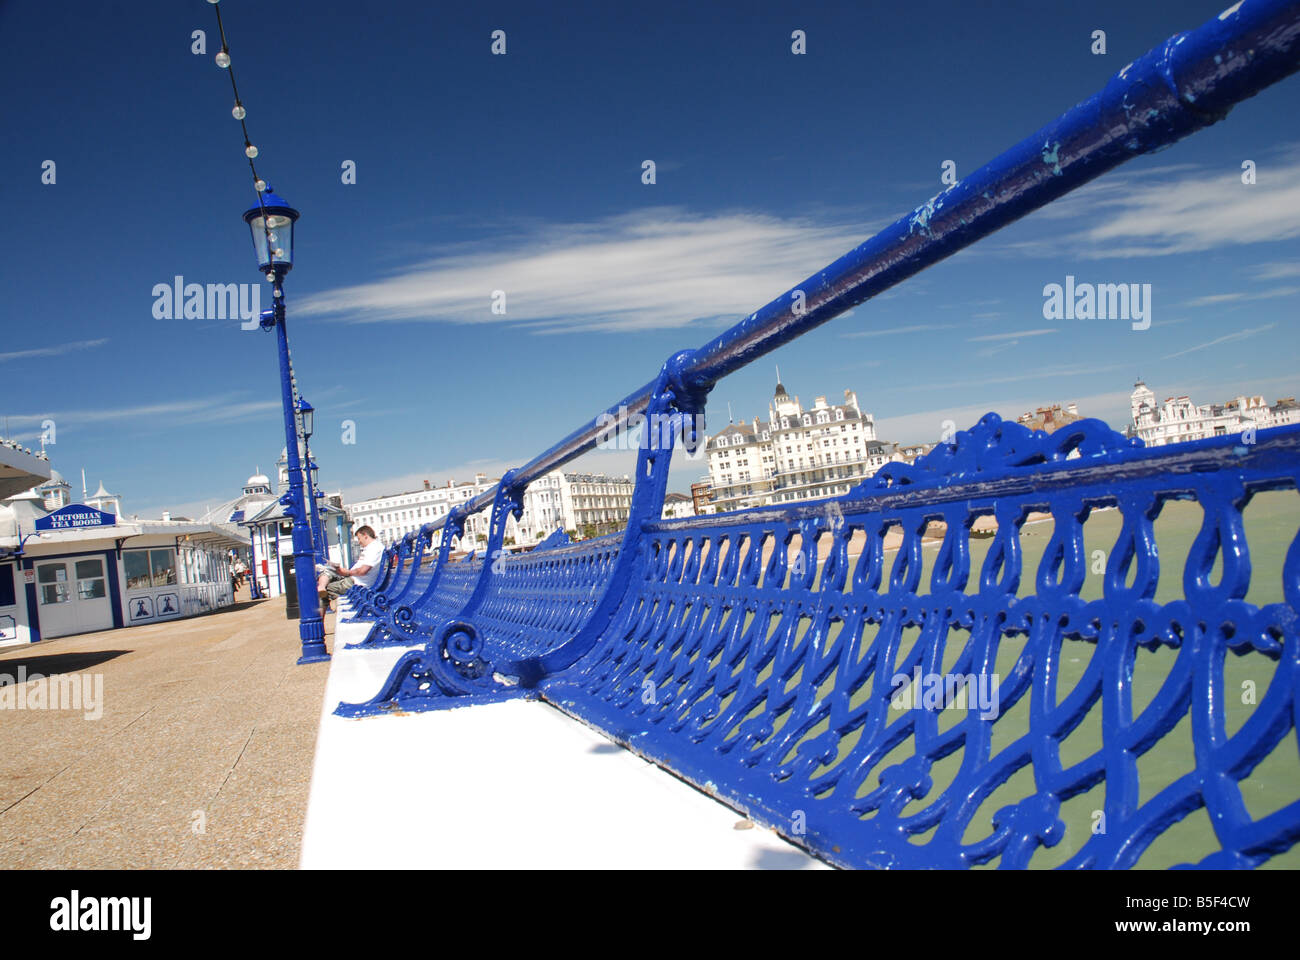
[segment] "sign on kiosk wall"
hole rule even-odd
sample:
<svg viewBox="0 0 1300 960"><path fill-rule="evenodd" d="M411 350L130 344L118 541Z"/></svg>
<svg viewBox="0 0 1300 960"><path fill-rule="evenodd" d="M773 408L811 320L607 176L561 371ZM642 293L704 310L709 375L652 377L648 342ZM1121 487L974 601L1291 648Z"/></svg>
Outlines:
<svg viewBox="0 0 1300 960"><path fill-rule="evenodd" d="M104 512L89 506L74 504L62 508L44 517L38 518L34 524L36 531L57 530L66 530L115 525L116 515Z"/></svg>

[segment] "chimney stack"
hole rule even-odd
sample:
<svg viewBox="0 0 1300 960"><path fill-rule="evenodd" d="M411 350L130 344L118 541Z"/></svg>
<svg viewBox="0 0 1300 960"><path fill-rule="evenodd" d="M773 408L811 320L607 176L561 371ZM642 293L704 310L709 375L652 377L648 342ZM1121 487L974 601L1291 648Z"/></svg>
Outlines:
<svg viewBox="0 0 1300 960"><path fill-rule="evenodd" d="M429 480L425 479L423 482L423 488L427 491L431 489Z"/></svg>

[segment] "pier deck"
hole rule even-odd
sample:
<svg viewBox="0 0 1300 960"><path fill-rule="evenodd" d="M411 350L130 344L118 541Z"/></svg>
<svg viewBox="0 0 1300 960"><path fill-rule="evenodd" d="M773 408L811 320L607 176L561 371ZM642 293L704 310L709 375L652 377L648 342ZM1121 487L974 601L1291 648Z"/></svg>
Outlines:
<svg viewBox="0 0 1300 960"><path fill-rule="evenodd" d="M8 868L296 868L318 722L329 665L295 666L300 650L295 628L285 619L283 600L242 603L204 616L169 623L99 632L0 650L0 676L102 676L102 717L87 719L85 710L2 709L5 749L0 759L0 861Z"/></svg>

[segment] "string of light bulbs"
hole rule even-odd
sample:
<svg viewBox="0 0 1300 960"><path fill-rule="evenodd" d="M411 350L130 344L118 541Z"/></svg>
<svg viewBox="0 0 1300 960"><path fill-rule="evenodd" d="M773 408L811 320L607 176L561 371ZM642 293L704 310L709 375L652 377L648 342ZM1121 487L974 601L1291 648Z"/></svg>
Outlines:
<svg viewBox="0 0 1300 960"><path fill-rule="evenodd" d="M245 121L247 113L239 94L220 8L220 0L207 0L213 6L216 16L222 50L215 55L215 63L227 72L230 78L234 100L232 115L240 124L244 145L244 152L249 164L253 179L263 226L266 237L268 252L274 251L274 238L271 232L271 223L264 204L264 194L267 189L266 183L258 174L254 162L259 152L257 147L251 142ZM268 271L267 280L274 280L273 274Z"/></svg>
<svg viewBox="0 0 1300 960"><path fill-rule="evenodd" d="M252 175L268 251L275 256L283 256L283 251L273 247L276 237L271 233L272 219L267 213L264 201L264 193L268 189L266 183L257 173L255 161L259 153L258 148L251 142L246 123L247 112L240 98L220 9L220 0L207 0L214 8L218 26L221 48L214 58L217 66L227 71L231 81L234 100L232 116L239 121L244 143L244 150ZM300 395L290 357L289 368L295 420L301 433L302 415L299 409ZM269 281L276 282L274 271L268 271L266 276ZM263 327L264 332L269 332L271 328Z"/></svg>

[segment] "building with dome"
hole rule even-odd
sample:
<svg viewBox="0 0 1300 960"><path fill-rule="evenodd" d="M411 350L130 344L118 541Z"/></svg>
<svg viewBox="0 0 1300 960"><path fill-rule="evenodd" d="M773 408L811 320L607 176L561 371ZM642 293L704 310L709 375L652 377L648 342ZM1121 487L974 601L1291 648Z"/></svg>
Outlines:
<svg viewBox="0 0 1300 960"><path fill-rule="evenodd" d="M249 565L260 597L276 597L284 591L284 559L292 556L292 521L285 514L279 498L289 491L287 451L282 450L277 466L277 484L273 490L271 479L257 468L244 484L240 495L208 511L201 519L205 522L242 526L247 529L250 542ZM345 566L352 565L351 525L337 497L318 500L320 517L329 559Z"/></svg>
<svg viewBox="0 0 1300 960"><path fill-rule="evenodd" d="M240 495L206 511L200 519L202 522L225 523L235 525L244 523L246 517L254 515L277 498L272 489L270 479L257 468L256 472L247 479Z"/></svg>

